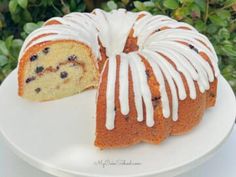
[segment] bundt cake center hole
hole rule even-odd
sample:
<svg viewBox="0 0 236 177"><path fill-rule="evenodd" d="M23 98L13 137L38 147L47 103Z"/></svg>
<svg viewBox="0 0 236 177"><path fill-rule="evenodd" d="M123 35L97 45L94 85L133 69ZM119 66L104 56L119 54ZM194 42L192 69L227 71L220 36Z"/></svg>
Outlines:
<svg viewBox="0 0 236 177"><path fill-rule="evenodd" d="M133 33L131 33L127 39L123 52L126 53L135 52L133 51L138 51L139 48L137 44L137 37L133 37Z"/></svg>

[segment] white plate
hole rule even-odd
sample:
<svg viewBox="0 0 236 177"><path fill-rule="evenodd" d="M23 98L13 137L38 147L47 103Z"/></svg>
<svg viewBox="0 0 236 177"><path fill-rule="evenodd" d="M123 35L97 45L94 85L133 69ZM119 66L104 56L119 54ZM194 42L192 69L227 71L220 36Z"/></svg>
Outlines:
<svg viewBox="0 0 236 177"><path fill-rule="evenodd" d="M95 136L95 90L85 92L75 96L56 101L41 103L34 103L24 100L17 96L17 91L16 70L4 81L0 89L0 125L1 131L7 143L20 157L32 165L53 175L67 177L90 176L106 177L119 176L142 176L153 175L160 177L174 176L199 164L209 158L224 141L229 134L234 124L236 112L236 103L234 95L230 87L223 77L220 77L217 101L216 106L206 111L202 122L191 132L185 135L170 138L160 145L140 144L125 149L105 150L102 151L96 148L93 144Z"/></svg>

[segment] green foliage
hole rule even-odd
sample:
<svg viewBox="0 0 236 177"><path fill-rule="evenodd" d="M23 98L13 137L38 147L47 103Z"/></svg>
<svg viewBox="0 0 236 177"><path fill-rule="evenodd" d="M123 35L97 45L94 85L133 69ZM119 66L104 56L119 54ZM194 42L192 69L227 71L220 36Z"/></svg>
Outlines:
<svg viewBox="0 0 236 177"><path fill-rule="evenodd" d="M23 43L23 40L21 39L13 39L13 36L10 36L6 38L5 41L1 40L0 41L0 80L3 80L5 76L7 76L12 70L12 69L16 67L17 63L17 59L19 51Z"/></svg>
<svg viewBox="0 0 236 177"><path fill-rule="evenodd" d="M177 0L167 0L163 1L164 8L165 7L168 9L173 9L171 10L177 9L179 5Z"/></svg>
<svg viewBox="0 0 236 177"><path fill-rule="evenodd" d="M90 11L95 8L101 8L107 11L119 8L125 8L132 11L148 11L153 14L164 14L176 19L177 20L186 22L196 27L199 31L207 36L213 44L218 55L220 68L222 73L234 89L236 92L236 0L144 0L140 1L126 0L111 0L107 1L91 0L66 0L68 1L60 0L9 0L0 0L0 83L10 71L16 67L17 61L17 56L24 39L28 34L42 25L44 21L54 16L62 16L68 13L76 11L81 12L86 11Z"/></svg>

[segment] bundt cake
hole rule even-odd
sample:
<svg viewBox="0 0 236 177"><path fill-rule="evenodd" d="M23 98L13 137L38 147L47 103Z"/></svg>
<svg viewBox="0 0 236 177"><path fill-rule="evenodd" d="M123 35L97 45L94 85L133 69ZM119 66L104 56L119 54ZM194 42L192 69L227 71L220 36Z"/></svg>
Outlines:
<svg viewBox="0 0 236 177"><path fill-rule="evenodd" d="M199 123L206 108L214 106L216 98L217 82L219 71L217 64L217 56L213 47L209 40L190 25L176 21L166 16L160 15L152 15L147 12L130 12L122 9L106 12L96 8L92 13L71 13L61 18L57 17L50 19L40 28L31 33L24 42L19 57L18 77L19 95L33 101L45 101L57 99L76 94L90 88L97 88L96 121L96 136L95 145L100 148L109 148L129 146L143 141L151 143L158 144L169 136L182 134L190 130Z"/></svg>

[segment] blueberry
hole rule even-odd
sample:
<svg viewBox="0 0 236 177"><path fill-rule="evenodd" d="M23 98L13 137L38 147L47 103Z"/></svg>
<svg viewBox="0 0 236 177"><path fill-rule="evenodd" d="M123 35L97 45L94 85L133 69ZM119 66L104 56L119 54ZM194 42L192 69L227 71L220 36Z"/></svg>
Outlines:
<svg viewBox="0 0 236 177"><path fill-rule="evenodd" d="M49 47L47 47L43 49L43 53L46 54L49 52Z"/></svg>
<svg viewBox="0 0 236 177"><path fill-rule="evenodd" d="M192 49L194 48L194 46L190 44L189 43L189 48Z"/></svg>
<svg viewBox="0 0 236 177"><path fill-rule="evenodd" d="M27 78L25 82L28 83L36 79L34 76L32 77Z"/></svg>
<svg viewBox="0 0 236 177"><path fill-rule="evenodd" d="M64 71L60 73L60 77L63 79L67 77L68 75L69 74L65 71Z"/></svg>
<svg viewBox="0 0 236 177"><path fill-rule="evenodd" d="M152 98L152 102L155 109L158 105L161 97L159 95L158 97L156 96Z"/></svg>
<svg viewBox="0 0 236 177"><path fill-rule="evenodd" d="M41 90L41 88L36 88L35 91L37 93L39 93Z"/></svg>
<svg viewBox="0 0 236 177"><path fill-rule="evenodd" d="M35 70L36 73L39 73L43 71L44 69L44 67L42 66L37 66Z"/></svg>
<svg viewBox="0 0 236 177"><path fill-rule="evenodd" d="M68 61L73 61L77 60L77 56L76 55L72 55L68 57Z"/></svg>
<svg viewBox="0 0 236 177"><path fill-rule="evenodd" d="M198 53L198 49L193 46L194 45L189 44L189 48L193 50L197 53Z"/></svg>
<svg viewBox="0 0 236 177"><path fill-rule="evenodd" d="M38 56L36 55L32 55L30 58L31 63L32 62L38 59Z"/></svg>
<svg viewBox="0 0 236 177"><path fill-rule="evenodd" d="M160 95L159 97L154 97L153 96L152 101L156 101L160 99Z"/></svg>

